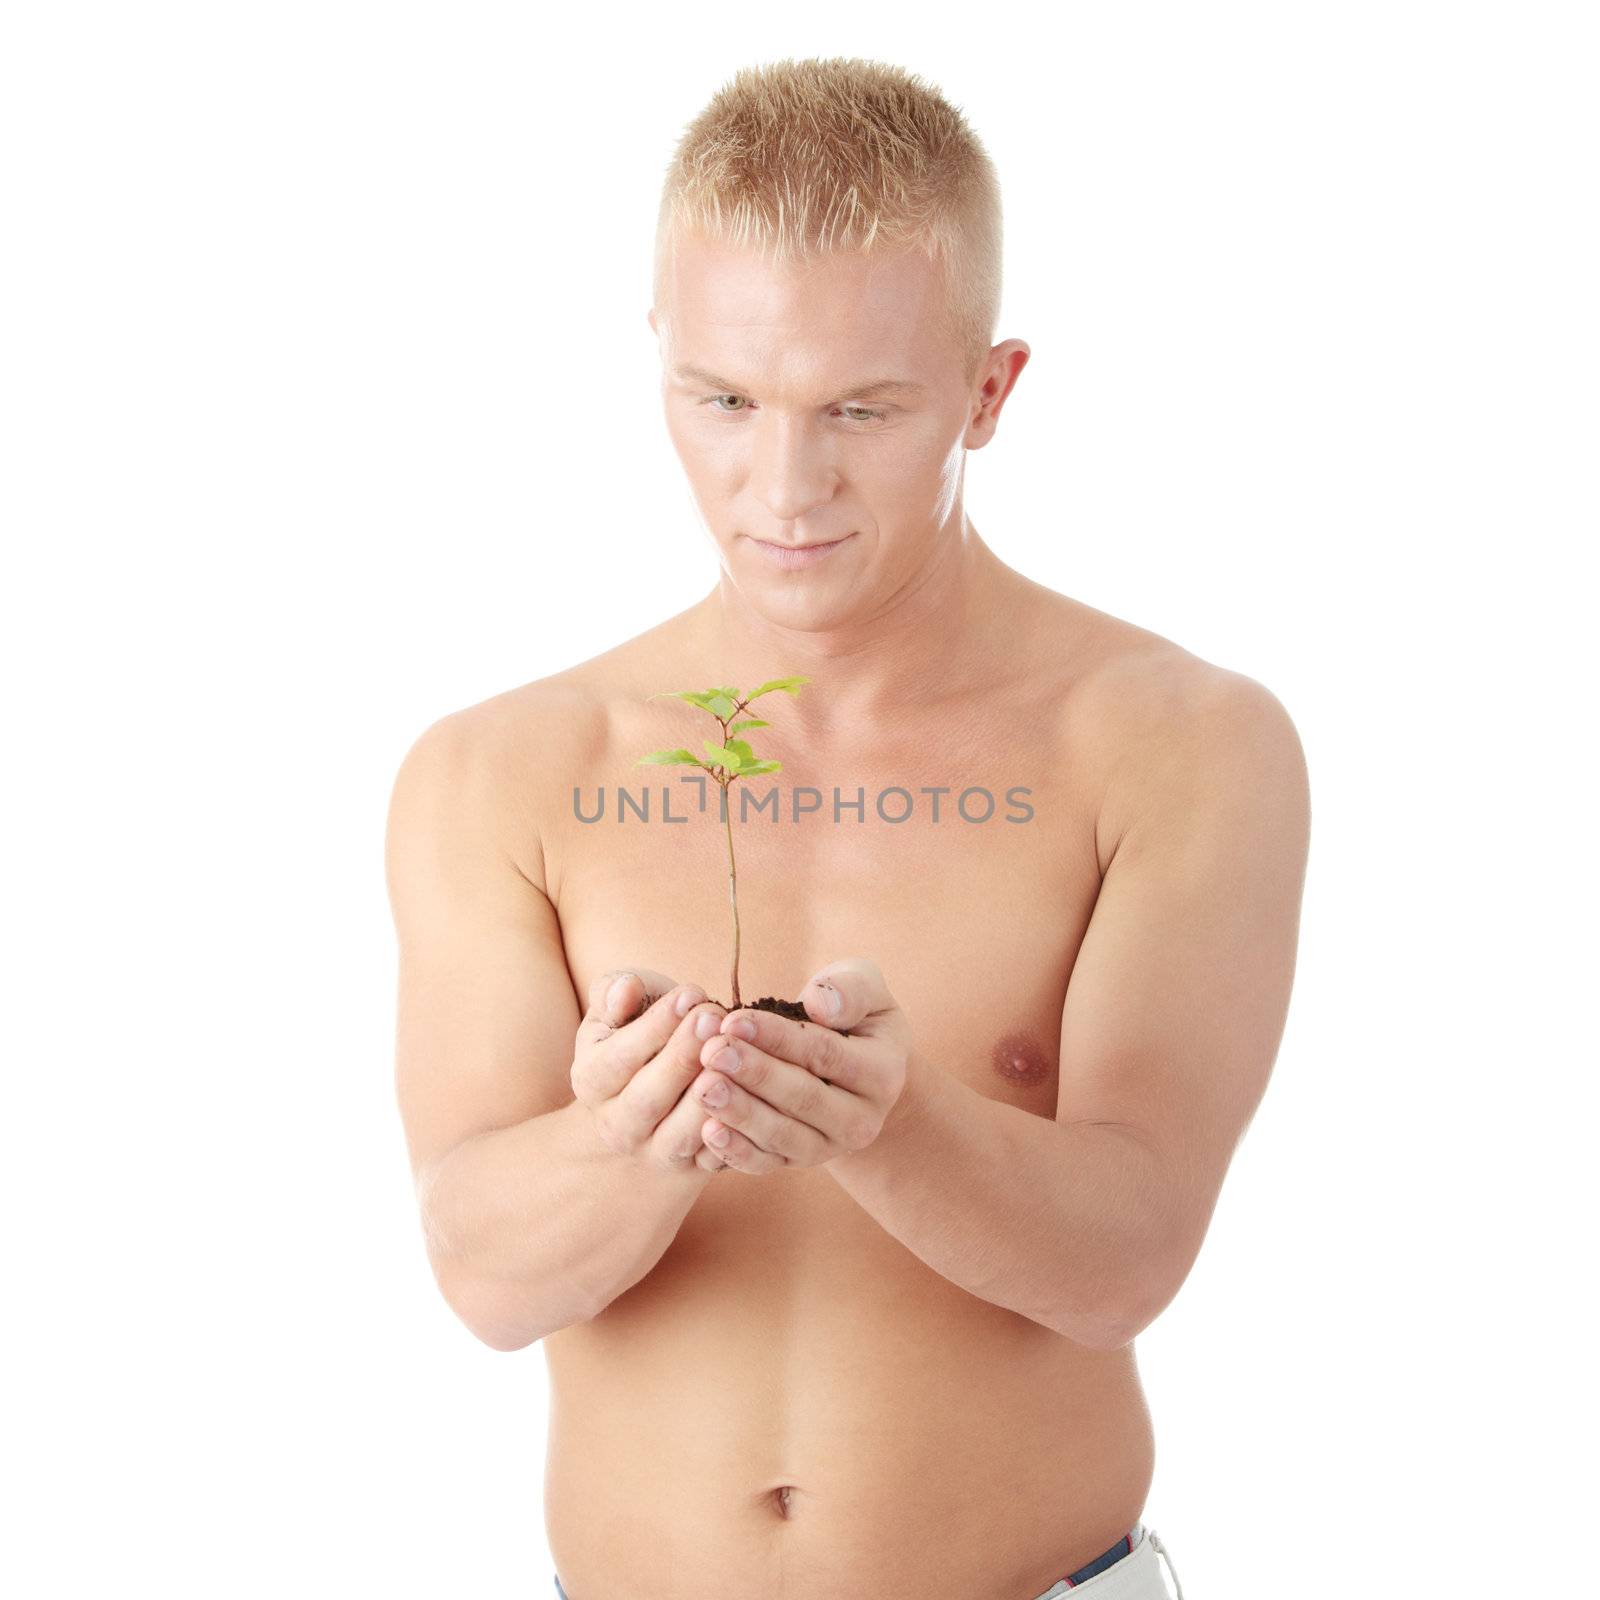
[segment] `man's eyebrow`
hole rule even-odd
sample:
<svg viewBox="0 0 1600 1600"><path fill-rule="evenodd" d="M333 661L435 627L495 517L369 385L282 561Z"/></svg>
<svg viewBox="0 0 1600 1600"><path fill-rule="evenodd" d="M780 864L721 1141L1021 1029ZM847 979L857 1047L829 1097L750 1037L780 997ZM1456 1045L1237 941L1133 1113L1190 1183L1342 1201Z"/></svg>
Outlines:
<svg viewBox="0 0 1600 1600"><path fill-rule="evenodd" d="M923 386L910 380L895 378L880 378L850 386L838 396L838 400L894 394L923 393ZM694 366L678 365L671 369L676 380L699 384L723 393L748 394L748 388Z"/></svg>

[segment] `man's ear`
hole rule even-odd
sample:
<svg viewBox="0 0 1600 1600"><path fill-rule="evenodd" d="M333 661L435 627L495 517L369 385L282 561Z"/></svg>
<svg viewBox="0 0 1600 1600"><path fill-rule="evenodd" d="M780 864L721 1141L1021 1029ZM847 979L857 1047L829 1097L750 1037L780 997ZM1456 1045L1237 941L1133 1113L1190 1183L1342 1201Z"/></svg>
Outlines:
<svg viewBox="0 0 1600 1600"><path fill-rule="evenodd" d="M1021 339L1010 339L992 349L980 373L982 380L975 393L975 404L964 444L967 449L980 449L994 434L1002 408L1021 371L1031 356L1031 348Z"/></svg>

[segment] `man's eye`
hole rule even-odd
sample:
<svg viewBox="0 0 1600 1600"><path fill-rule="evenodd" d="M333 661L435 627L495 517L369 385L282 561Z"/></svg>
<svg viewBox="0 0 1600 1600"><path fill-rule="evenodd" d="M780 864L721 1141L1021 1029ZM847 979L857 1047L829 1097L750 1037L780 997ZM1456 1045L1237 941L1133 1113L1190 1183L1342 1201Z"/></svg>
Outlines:
<svg viewBox="0 0 1600 1600"><path fill-rule="evenodd" d="M731 393L720 393L703 398L698 404L709 405L725 414L735 414L749 408L749 402L745 397ZM882 420L886 412L859 405L846 404L840 408L850 421L864 423ZM732 405L726 405L722 402L736 402Z"/></svg>

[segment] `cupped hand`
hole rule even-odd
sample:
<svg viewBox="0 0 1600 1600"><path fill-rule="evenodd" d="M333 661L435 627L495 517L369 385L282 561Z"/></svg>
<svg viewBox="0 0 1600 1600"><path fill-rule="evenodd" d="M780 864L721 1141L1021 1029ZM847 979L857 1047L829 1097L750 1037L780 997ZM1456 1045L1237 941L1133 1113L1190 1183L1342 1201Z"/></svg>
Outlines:
<svg viewBox="0 0 1600 1600"><path fill-rule="evenodd" d="M857 958L830 963L809 980L800 998L811 1022L803 1023L766 1011L742 1009L724 1014L719 1031L698 1052L701 1071L690 1096L707 1116L699 1130L705 1144L694 1160L707 1171L723 1165L754 1175L790 1167L814 1166L867 1147L876 1140L903 1091L914 1052L910 1025L873 961Z"/></svg>
<svg viewBox="0 0 1600 1600"><path fill-rule="evenodd" d="M642 967L616 969L596 979L590 989L586 1013L577 1033L570 1077L576 1099L590 1109L599 1138L612 1150L676 1171L692 1172L704 1147L700 1133L704 1112L686 1091L699 1072L699 1050L714 1034L726 1011L695 985L677 985L671 978Z"/></svg>

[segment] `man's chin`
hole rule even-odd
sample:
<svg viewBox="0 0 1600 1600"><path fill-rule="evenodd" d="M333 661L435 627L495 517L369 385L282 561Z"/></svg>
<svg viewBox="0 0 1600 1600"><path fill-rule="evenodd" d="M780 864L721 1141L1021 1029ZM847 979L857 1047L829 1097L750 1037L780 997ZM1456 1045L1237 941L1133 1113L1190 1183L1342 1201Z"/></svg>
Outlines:
<svg viewBox="0 0 1600 1600"><path fill-rule="evenodd" d="M724 581L748 611L776 625L818 631L842 626L854 620L861 613L864 597L861 586L795 582L793 577L758 568L755 562L728 560L725 556L723 564Z"/></svg>

